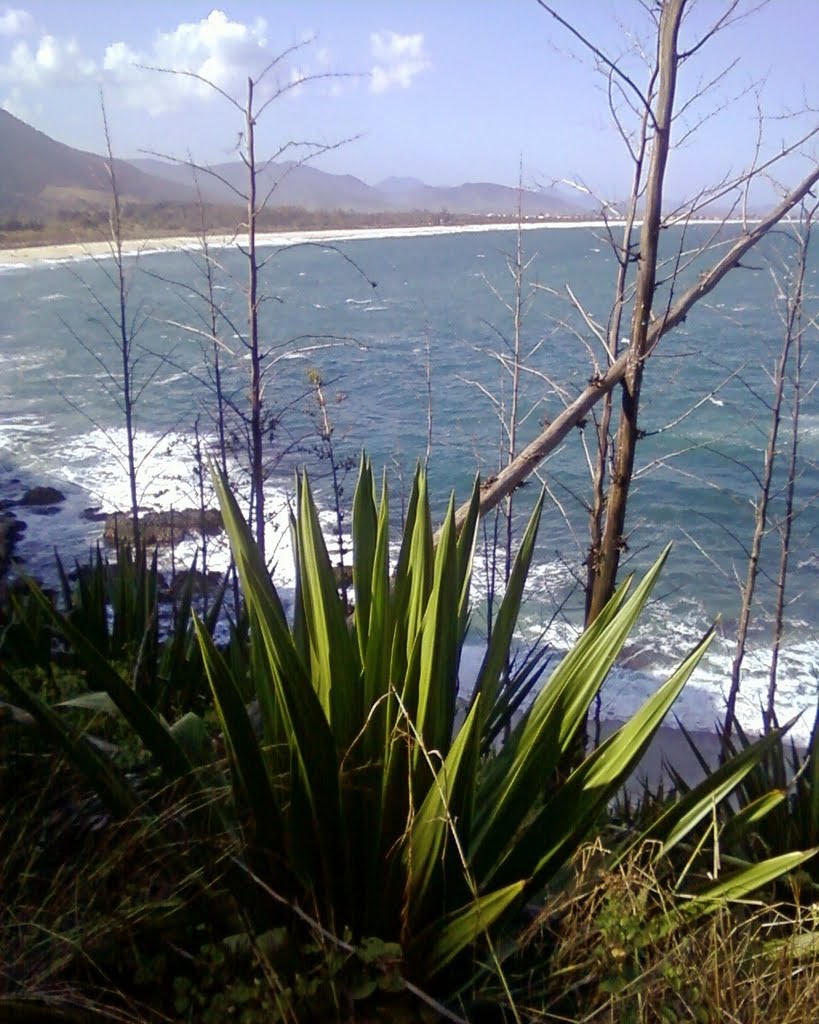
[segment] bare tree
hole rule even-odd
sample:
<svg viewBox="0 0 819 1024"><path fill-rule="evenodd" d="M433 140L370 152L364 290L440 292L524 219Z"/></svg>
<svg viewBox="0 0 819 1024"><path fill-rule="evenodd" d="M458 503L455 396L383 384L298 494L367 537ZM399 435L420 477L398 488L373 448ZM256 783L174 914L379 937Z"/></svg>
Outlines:
<svg viewBox="0 0 819 1024"><path fill-rule="evenodd" d="M122 380L122 397L126 431L127 460L133 527L135 540L139 539L139 506L137 492L137 472L134 445L134 383L132 378L133 338L129 328L127 312L127 288L124 264L121 200L117 182L110 135L104 101L101 96L101 104L107 156L106 168L110 179L112 198L110 217L110 228L112 252L115 267L118 303L114 319L120 348Z"/></svg>
<svg viewBox="0 0 819 1024"><path fill-rule="evenodd" d="M533 363L542 345L542 337L526 346L523 336L525 322L537 292L528 279L528 273L536 255L525 256L523 240L523 196L522 167L519 167L517 226L513 251L502 253L505 270L511 279L511 295L483 273L483 281L504 311L504 325L485 322L494 339L494 344L477 350L498 365L501 376L495 386L475 378L463 375L461 379L476 388L488 401L497 419L500 433L496 469L501 471L514 459L519 433L524 424L536 414L542 402L540 397L524 408L522 389L524 377L528 374L542 376ZM514 493L509 493L503 502L500 517L492 526L492 539L486 550L490 629L496 581L498 554L501 561L499 582L504 586L508 583L514 552Z"/></svg>
<svg viewBox="0 0 819 1024"><path fill-rule="evenodd" d="M203 75L191 71L153 67L146 70L190 78L206 86L234 108L241 120L238 148L246 173L244 186L238 186L214 168L191 159L183 160L161 153L152 154L187 166L195 172L208 175L230 190L245 209L245 221L238 226L246 235L246 242L235 242L246 261L245 291L247 316L246 331L238 332L240 344L245 348L250 367L246 417L249 482L249 515L261 552L265 553L265 485L268 474L266 453L280 426L280 420L271 410L266 399L266 372L274 363L262 340L261 308L267 298L261 290L261 272L275 253L260 257L258 242L259 220L284 177L298 167L349 140L333 143L290 140L280 145L264 161L258 158L256 133L261 118L271 105L294 90L319 80L342 77L334 73L277 77L281 71L289 71L289 60L308 43L303 41L278 54L255 76L248 76L244 99L234 96ZM291 159L276 176L277 161ZM271 170L275 173L271 184L264 174Z"/></svg>
<svg viewBox="0 0 819 1024"><path fill-rule="evenodd" d="M817 205L813 203L803 213L799 224L786 236L793 239L796 249L788 285L772 270L777 290L784 299L782 342L771 378L771 400L763 399L770 411L767 437L763 455L761 472L752 471L758 490L754 503L754 524L748 552L745 580L740 586L741 602L723 731L724 739L730 739L736 719L736 710L758 583L762 572L761 562L764 544L771 533L778 533L780 538L779 568L775 584L775 605L773 613L773 643L767 697L763 713L766 729L775 723L776 682L783 632L787 582L793 522L798 512L795 503L795 492L800 470L798 462L804 334L808 326L804 314L805 286L812 222ZM779 468L783 454L780 439L790 398L790 435L787 445L787 460L783 475ZM776 499L781 499L784 506L781 517L776 521Z"/></svg>
<svg viewBox="0 0 819 1024"><path fill-rule="evenodd" d="M614 304L607 328L597 339L606 354L605 365L594 371L586 387L575 398L568 397L562 411L481 490L481 511L483 515L509 496L602 402L603 413L598 422L598 450L610 454L610 481L605 495L606 454L599 455L591 505L593 523L600 524L597 538L593 527L590 575L589 622L611 593L624 545L624 529L636 447L640 437L638 417L643 376L647 362L664 337L684 322L691 311L731 272L744 266L743 259L765 235L802 202L819 180L819 167L814 166L767 214L754 221L746 218L738 235L727 241L719 230L746 200L751 185L770 173L775 165L801 150L819 131L815 125L763 161L758 144L751 166L700 192L684 210L663 211L663 197L674 122L708 86L698 87L693 97L676 106L680 68L738 15L738 2L725 2L709 28L682 52L679 43L680 28L690 0L665 0L649 10L656 34L655 56L648 62L646 87L640 88L615 58L609 57L542 0L537 2L578 40L605 72L612 92L616 90L638 121L637 135L625 135L634 170L632 193L623 216L623 241L617 241L609 225L613 208L604 206L604 225L618 259ZM686 232L706 205L721 201L729 203L729 210L706 242L690 252L685 249ZM680 228L680 245L670 258L662 257L659 244L662 231L672 223ZM619 423L614 437L609 439L607 404L620 389ZM704 267L694 281L683 287L682 273L694 263ZM631 320L627 347L619 344L620 325L627 315ZM458 511L458 523L466 516L466 504ZM632 235L641 216L639 240ZM595 321L583 311L587 325Z"/></svg>
<svg viewBox="0 0 819 1024"><path fill-rule="evenodd" d="M115 356L98 351L96 346L85 334L64 321L66 330L100 367L104 387L122 414L125 439L122 443L114 433L69 394L58 388L62 398L104 435L110 453L120 462L127 478L129 491L129 511L133 539L138 545L140 537L139 507L140 503L139 478L142 463L163 439L162 434L140 459L137 455L136 409L141 396L154 381L164 362L136 342L149 318L144 303L132 300L133 267L129 267L126 249L122 199L104 99L100 93L100 104L106 151L105 166L111 198L105 241L109 250L107 258L88 254L102 278L103 284L91 283L78 270L69 269L88 292L95 313L90 320L108 340Z"/></svg>

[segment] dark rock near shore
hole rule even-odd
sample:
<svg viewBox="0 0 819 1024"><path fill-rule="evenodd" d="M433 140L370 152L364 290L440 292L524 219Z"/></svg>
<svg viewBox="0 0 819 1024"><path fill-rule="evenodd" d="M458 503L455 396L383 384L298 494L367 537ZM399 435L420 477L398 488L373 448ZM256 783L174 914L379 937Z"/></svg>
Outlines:
<svg viewBox="0 0 819 1024"><path fill-rule="evenodd" d="M139 517L139 528L143 542L149 545L161 545L179 542L193 534L215 535L223 531L223 522L220 510L183 509L157 512L149 512ZM106 517L104 531L105 542L110 545L116 544L117 536L120 540L133 541L134 534L132 517L127 513L118 512Z"/></svg>
<svg viewBox="0 0 819 1024"><path fill-rule="evenodd" d="M44 506L35 506L28 509L28 514L44 517L49 517L59 514L61 510L58 506L50 505Z"/></svg>
<svg viewBox="0 0 819 1024"><path fill-rule="evenodd" d="M98 507L88 507L83 510L82 515L82 519L92 522L101 522L107 520L108 514L103 511Z"/></svg>
<svg viewBox="0 0 819 1024"><path fill-rule="evenodd" d="M0 577L6 572L11 561L14 548L20 536L26 528L25 524L16 518L13 514L5 513L0 513Z"/></svg>
<svg viewBox="0 0 819 1024"><path fill-rule="evenodd" d="M65 501L65 494L58 489L50 486L36 486L26 490L19 504L24 507L55 505Z"/></svg>
<svg viewBox="0 0 819 1024"><path fill-rule="evenodd" d="M194 595L200 596L209 593L221 584L223 577L221 573L213 570L204 573L199 570L189 570L177 571L168 589L170 595L177 596L181 594L190 579L191 580Z"/></svg>

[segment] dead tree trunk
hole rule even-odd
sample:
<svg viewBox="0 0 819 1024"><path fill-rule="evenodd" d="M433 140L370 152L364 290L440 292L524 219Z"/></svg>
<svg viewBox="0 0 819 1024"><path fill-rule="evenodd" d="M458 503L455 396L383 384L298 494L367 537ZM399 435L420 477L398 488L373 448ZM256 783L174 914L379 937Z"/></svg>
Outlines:
<svg viewBox="0 0 819 1024"><path fill-rule="evenodd" d="M480 497L480 514L484 515L495 507L534 472L543 459L553 452L573 429L579 426L599 401L625 379L630 354L627 350L619 356L604 373L590 381L576 399L568 404L531 443L524 448L511 463L483 485ZM716 263L700 274L698 278L663 315L648 326L646 334L645 358L649 358L663 336L681 324L694 306L712 292L728 273L740 266L742 258L809 193L819 180L818 165L766 216L748 228ZM456 527L461 528L467 516L470 502L465 502L456 512Z"/></svg>
<svg viewBox="0 0 819 1024"><path fill-rule="evenodd" d="M637 278L625 375L621 388L621 412L614 448L614 461L606 506L606 518L598 556L593 567L592 591L587 606L587 622L593 622L614 591L621 552L624 547L624 531L629 491L632 479L638 436L638 418L641 388L646 359L650 351L649 331L655 292L662 213L663 189L671 139L671 130L679 60L677 41L686 0L673 0L662 7L658 37L658 97L652 123L653 141L647 181L644 217L640 237Z"/></svg>
<svg viewBox="0 0 819 1024"><path fill-rule="evenodd" d="M626 306L626 293L630 265L634 262L633 239L639 199L642 188L644 165L647 151L650 110L648 104L643 111L639 134L639 142L634 152L634 168L632 185L621 247L616 251L618 266L614 300L607 329L607 357L609 367L620 354L622 321ZM612 391L603 397L603 410L596 425L597 449L592 481L592 494L589 511L589 529L590 541L586 567L585 612L585 625L591 624L592 597L602 549L606 507L606 479L612 448L610 433L613 405ZM647 95L649 99L654 95L656 70L649 84Z"/></svg>

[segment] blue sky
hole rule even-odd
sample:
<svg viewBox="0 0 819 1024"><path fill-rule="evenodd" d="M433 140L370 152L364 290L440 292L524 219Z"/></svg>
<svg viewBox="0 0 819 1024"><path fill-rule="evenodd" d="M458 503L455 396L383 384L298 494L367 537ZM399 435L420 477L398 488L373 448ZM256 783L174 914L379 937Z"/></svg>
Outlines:
<svg viewBox="0 0 819 1024"><path fill-rule="evenodd" d="M417 176L435 185L481 180L515 183L520 159L527 185L580 176L606 195L620 197L629 185L629 162L606 109L605 82L573 39L533 0L204 0L27 0L6 5L0 0L0 103L16 115L69 145L99 151L102 147L98 91L104 89L116 152L127 157L151 149L213 161L231 159L240 125L230 105L191 82L137 69L139 63L194 69L217 79L227 91L241 93L246 75L256 73L274 53L311 38L282 68L280 84L313 75L350 74L307 82L270 106L258 133L265 151L287 139L354 140L321 158L320 168L356 175L371 183L390 175ZM762 82L762 104L772 118L766 125L765 148L769 153L819 114L792 121L775 117L808 104L819 110L819 0L770 0L760 11L731 27L707 46L684 68L683 98L739 57L739 62L697 108L706 115L728 102L673 158L672 188L682 193L748 164L756 135L754 82ZM638 0L553 0L553 5L613 56L627 55L633 43L648 39L644 12ZM686 38L690 39L729 5L729 0L693 0ZM624 64L642 81L646 75L633 53ZM757 6L756 0L740 0L741 11Z"/></svg>

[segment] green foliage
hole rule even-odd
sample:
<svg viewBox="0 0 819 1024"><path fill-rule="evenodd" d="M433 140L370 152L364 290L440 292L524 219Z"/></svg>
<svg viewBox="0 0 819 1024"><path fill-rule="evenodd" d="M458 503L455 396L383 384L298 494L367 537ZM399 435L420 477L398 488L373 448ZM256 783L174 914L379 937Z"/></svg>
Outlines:
<svg viewBox="0 0 819 1024"><path fill-rule="evenodd" d="M685 925L671 930L665 926L669 918L682 909L673 880L655 873L646 851L638 851L612 868L599 844L582 851L566 890L550 899L521 942L519 955L507 964L507 985L518 1005L531 1010L527 1020L601 1020L631 1022L714 1022L732 1020L747 1022L788 1021L797 1024L814 1020L819 986L819 965L815 948L805 956L792 940L806 934L778 914L778 907L757 902L730 908L724 903L708 918L682 916ZM771 928L781 929L790 939L775 946L770 941ZM498 990L490 988L481 994L488 1004L499 1000Z"/></svg>
<svg viewBox="0 0 819 1024"><path fill-rule="evenodd" d="M40 594L38 600L85 667L93 686L135 730L165 776L204 809L186 816L186 826L205 838L222 833L242 849L222 881L258 931L287 920L286 908L308 907L320 926L361 946L369 935L400 946L405 976L456 988L494 951L504 927L527 901L561 882L565 868L634 767L711 640L707 636L635 716L565 778L558 773L594 698L655 585L667 551L637 586L627 580L526 709L513 720L506 669L543 503L539 500L523 537L472 696L462 713L457 675L468 622L468 599L478 517L478 482L465 525L456 533L452 500L435 545L425 476L416 473L396 565L391 574L389 506L385 482L378 499L371 464L363 459L352 508L354 613L348 615L331 566L306 474L298 482L298 509L291 525L298 577L291 623L225 479L215 481L245 600L249 632L246 654L216 649L208 626L193 616L198 654L212 692L229 771L232 801L213 800L225 781L200 717L188 715L171 728L152 703L150 680L126 679L83 631L78 614L61 614ZM127 782L56 712L6 675L1 682L79 765L116 816L135 813ZM756 749L684 799L649 835L666 851L681 841L763 756ZM729 875L693 894L688 915L707 913L800 863L808 854L798 853ZM172 690L194 659L169 657L166 682ZM254 694L261 720L260 736L245 703ZM669 932L681 926L682 917L670 914L659 921ZM122 601L138 619L140 603ZM505 725L510 734L500 747L496 739ZM101 621L90 614L84 620L94 630ZM101 697L86 698L99 711Z"/></svg>
<svg viewBox="0 0 819 1024"><path fill-rule="evenodd" d="M543 886L573 853L608 800L638 760L657 726L705 648L703 643L633 721L590 757L562 787L554 788L554 772L656 580L662 559L629 598L627 583L597 625L582 638L513 729L500 755L482 760L481 750L497 701L539 522L540 501L525 534L465 721L456 728L458 665L466 631L469 587L477 521L477 486L466 527L456 536L452 501L435 547L424 474L416 474L395 574L389 580L389 514L385 486L378 502L371 466L363 461L354 504L353 533L355 612L347 623L306 477L299 483L299 514L293 525L299 575L292 629L226 482L216 484L250 616L252 659L268 754L250 742L250 730L225 661L203 633L205 663L228 744L238 802L250 809L249 845L257 847L262 829L285 858L272 858L263 875L273 887L285 884L316 907L324 925L400 940L411 969L426 977L440 972ZM272 779L287 779L282 793Z"/></svg>
<svg viewBox="0 0 819 1024"><path fill-rule="evenodd" d="M760 739L752 741L736 722L734 736L725 746L726 764L715 770L711 768L697 749L694 739L683 731L706 776L703 786L713 786L726 767L744 762L747 767L735 784L734 807L720 807L711 836L721 857L731 862L746 863L803 849L819 847L819 708L809 741L804 750L800 750L793 741L786 745L785 735L792 722L781 728L770 728ZM814 899L819 893L819 860L815 859L807 864L801 880ZM685 793L688 788L682 778L676 775L677 786Z"/></svg>
<svg viewBox="0 0 819 1024"><path fill-rule="evenodd" d="M251 941L244 935L229 936L221 942L203 944L195 960L195 969L172 978L173 1009L181 1020L195 1019L203 1024L219 1024L226 1019L249 1023L346 1020L363 1007L368 1020L382 1019L378 1013L390 1008L385 1020L417 1020L400 972L401 947L368 937L357 947L347 941L328 945L317 934L296 945L286 927L263 932Z"/></svg>
<svg viewBox="0 0 819 1024"><path fill-rule="evenodd" d="M204 680L200 650L193 627L194 590L196 558L181 587L169 594L159 573L156 552L149 558L144 548L119 541L114 562L106 560L98 545L89 565L77 565L69 576L60 558L56 558L63 615L56 620L61 645L55 646L52 598L32 584L30 593L11 597L10 619L3 634L4 661L8 668L39 667L48 679L47 690L55 691L54 666L87 666L90 649L127 679L133 688L156 712L167 717L194 709L202 711L209 696ZM205 627L212 632L221 614L227 580L224 580L208 610ZM91 710L108 711L112 708L90 696L84 706ZM83 706L81 696L73 692L63 695L75 698L73 707Z"/></svg>

